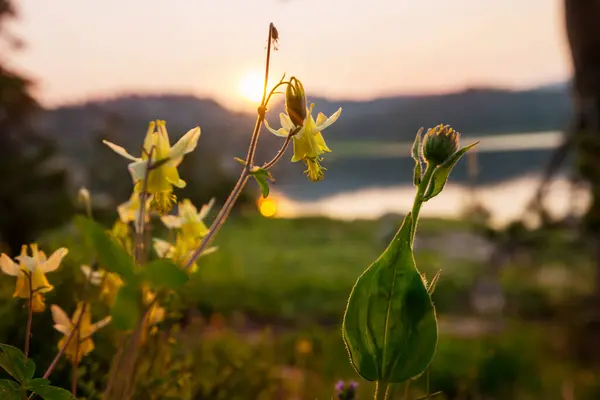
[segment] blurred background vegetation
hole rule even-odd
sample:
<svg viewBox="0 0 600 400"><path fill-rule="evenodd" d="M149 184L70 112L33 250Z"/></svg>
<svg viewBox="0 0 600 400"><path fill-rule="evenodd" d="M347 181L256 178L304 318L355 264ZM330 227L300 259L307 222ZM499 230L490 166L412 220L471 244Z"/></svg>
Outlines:
<svg viewBox="0 0 600 400"><path fill-rule="evenodd" d="M434 297L440 322L441 336L438 351L429 373L431 391L441 391L444 399L600 399L600 240L600 188L599 141L600 90L599 1L566 1L567 30L575 68L574 81L520 91L480 87L443 95L398 96L365 101L332 102L314 97L323 113L344 107L343 118L326 133L331 147L347 151L410 141L417 129L444 121L472 136L496 137L525 132L564 131L559 147L541 150L492 152L481 157L476 183L473 165L465 161L451 179L467 184L497 183L532 172L541 183L565 173L585 183L591 200L585 212L559 219L548 216L542 206L545 191L541 189L532 209L540 222L533 226L520 219L502 227L490 224L490 212L468 191L462 219L425 218L416 242L418 267L429 276L443 270ZM358 275L382 252L402 218L394 213L370 220L341 221L325 217L265 218L256 210L257 189L251 184L217 239L218 252L202 258L185 295L178 299L182 312L167 319L147 344L148 363L141 366L139 399L330 399L336 380L359 380L351 367L341 339L340 325L347 296ZM92 190L96 217L109 226L116 218L115 206L129 198L131 187L124 164L100 142L106 138L133 151L140 145L149 119L165 118L174 138L199 124L203 132L198 149L183 162L180 172L189 185L177 195L199 205L214 197L222 203L232 187L238 166L231 158L244 153L254 116L228 110L212 100L182 95L131 95L48 109L41 108L32 94L32 81L0 62L0 240L2 251L15 256L22 244L37 240L46 251L67 246L71 253L59 270L49 276L55 288L46 301L72 311L82 279L78 266L89 261L70 219L76 211L75 192L83 184ZM299 165L278 165L275 175L285 196L300 198L326 197L346 190L408 183L412 174L410 160L382 156L358 161L349 156L331 160L326 184L306 191ZM99 331L94 354L83 360L80 371L82 399L98 399L116 344L113 329ZM12 300L13 279L0 274L0 342L22 346L27 312L22 302ZM31 354L41 369L46 367L55 355L59 334L53 330L50 312L34 316ZM17 51L21 44L4 28L15 15L14 3L0 0L0 31L6 44L2 51ZM266 134L259 147L259 159L268 158L280 144ZM53 377L53 384L69 386L69 368L63 360ZM373 390L368 382L359 381L359 398L369 398ZM413 398L425 393L425 377L413 384ZM275 105L269 117L274 119L281 106Z"/></svg>

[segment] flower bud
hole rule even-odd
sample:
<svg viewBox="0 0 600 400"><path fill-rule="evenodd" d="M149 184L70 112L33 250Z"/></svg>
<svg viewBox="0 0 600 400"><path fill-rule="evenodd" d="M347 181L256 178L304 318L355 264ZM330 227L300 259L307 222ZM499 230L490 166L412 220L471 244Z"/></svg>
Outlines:
<svg viewBox="0 0 600 400"><path fill-rule="evenodd" d="M449 126L441 124L428 130L423 140L422 150L423 158L429 163L436 165L442 164L450 158L458 149L459 145L460 133Z"/></svg>
<svg viewBox="0 0 600 400"><path fill-rule="evenodd" d="M287 85L286 96L286 103L285 105L287 114L296 127L302 127L307 115L305 91L301 82L293 76Z"/></svg>
<svg viewBox="0 0 600 400"><path fill-rule="evenodd" d="M91 214L92 205L91 202L91 197L90 193L88 189L84 187L81 187L78 192L77 199L79 203L86 211L89 217Z"/></svg>

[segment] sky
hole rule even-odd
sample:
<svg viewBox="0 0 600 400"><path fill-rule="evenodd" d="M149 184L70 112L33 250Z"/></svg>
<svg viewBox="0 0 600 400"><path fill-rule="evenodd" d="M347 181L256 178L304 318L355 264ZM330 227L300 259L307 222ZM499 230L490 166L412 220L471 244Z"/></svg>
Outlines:
<svg viewBox="0 0 600 400"><path fill-rule="evenodd" d="M530 87L567 79L571 71L562 18L562 0L192 0L20 0L18 6L20 18L11 25L11 31L27 44L24 50L10 55L10 63L37 81L36 93L44 105L51 106L126 93L182 93L214 98L233 109L252 103L243 94L260 85L269 22L273 22L280 33L279 50L273 54L272 75L278 77L285 73L299 77L310 95L349 99L365 99L396 94L441 92L472 86Z"/></svg>

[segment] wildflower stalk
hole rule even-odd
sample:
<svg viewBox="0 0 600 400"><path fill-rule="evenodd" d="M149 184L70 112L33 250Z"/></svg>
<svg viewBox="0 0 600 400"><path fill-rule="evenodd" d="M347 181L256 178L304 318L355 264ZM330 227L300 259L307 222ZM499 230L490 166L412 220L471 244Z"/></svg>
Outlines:
<svg viewBox="0 0 600 400"><path fill-rule="evenodd" d="M81 308L81 312L76 321L73 328L69 334L66 338L64 343L46 371L43 376L43 378L48 379L66 350L69 344L77 332L78 332L86 310L87 305L87 295L91 277L91 273L89 278L87 279L84 285L82 298L83 304Z"/></svg>
<svg viewBox="0 0 600 400"><path fill-rule="evenodd" d="M146 204L148 196L148 190L147 190L150 171L152 168L152 160L155 147L153 145L148 152L148 159L147 163L148 167L146 169L141 191L139 195L139 199L140 203L138 219L134 223L136 227L135 232L134 259L137 265L142 264L143 260L142 259L144 252L145 246L144 246L146 210ZM139 230L137 225L139 221Z"/></svg>
<svg viewBox="0 0 600 400"><path fill-rule="evenodd" d="M374 400L385 400L389 397L387 397L388 388L388 384L384 382L376 381L375 385Z"/></svg>
<svg viewBox="0 0 600 400"><path fill-rule="evenodd" d="M264 164L261 168L265 170L268 170L274 166L283 156L293 136L299 132L301 128L302 127L296 127L286 138L282 146L278 152L272 160Z"/></svg>
<svg viewBox="0 0 600 400"><path fill-rule="evenodd" d="M77 339L76 344L75 359L73 364L72 379L72 393L73 397L76 397L77 388L78 372L79 358L80 340L81 342L80 333L78 329L77 331Z"/></svg>
<svg viewBox="0 0 600 400"><path fill-rule="evenodd" d="M410 243L412 244L414 241L415 234L418 221L419 213L424 202L424 195L429 185L433 175L436 166L431 163L428 163L417 191L413 205L412 210L412 218L413 222L412 226Z"/></svg>
<svg viewBox="0 0 600 400"><path fill-rule="evenodd" d="M27 277L29 288L28 311L28 315L26 331L25 345L24 350L26 360L29 354L30 342L32 328L33 310L33 296L34 294L31 273L27 272L26 271L25 276Z"/></svg>
<svg viewBox="0 0 600 400"><path fill-rule="evenodd" d="M409 380L408 379L405 383L404 389L403 400L408 400L409 398L410 389L410 385L411 381Z"/></svg>
<svg viewBox="0 0 600 400"><path fill-rule="evenodd" d="M248 151L245 162L245 165L234 187L209 229L208 233L204 236L200 244L194 251L186 263L184 268L189 269L208 246L229 215L232 209L248 180L254 167L254 158L260 134L260 130L265 119L266 107L273 94L275 93L275 89L284 84L283 80L278 83L269 93L267 90L270 65L271 49L277 37L273 37L275 29L274 24L270 22L268 38L265 70L265 74L261 104L258 108L258 114L254 129L252 134ZM281 149L272 161L266 164L270 169L282 156L290 141L288 137Z"/></svg>

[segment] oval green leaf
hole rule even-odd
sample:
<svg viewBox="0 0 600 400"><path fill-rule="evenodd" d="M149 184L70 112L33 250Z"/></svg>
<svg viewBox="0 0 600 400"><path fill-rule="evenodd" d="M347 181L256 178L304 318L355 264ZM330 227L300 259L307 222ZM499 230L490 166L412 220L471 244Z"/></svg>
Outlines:
<svg viewBox="0 0 600 400"><path fill-rule="evenodd" d="M476 146L479 142L476 142L459 150L455 153L445 162L437 167L432 177L432 180L424 196L424 201L427 201L441 193L448 179L451 172L459 159L471 149Z"/></svg>
<svg viewBox="0 0 600 400"><path fill-rule="evenodd" d="M127 282L134 282L136 278L133 257L126 252L112 236L105 230L103 226L88 218L77 216L76 223L87 240L87 241L93 248L96 254L98 261L102 267L108 271L116 273L122 277Z"/></svg>
<svg viewBox="0 0 600 400"><path fill-rule="evenodd" d="M121 287L116 296L115 301L111 309L112 325L121 330L129 330L134 328L137 324L140 318L141 310L141 293L140 289L134 286L126 285Z"/></svg>
<svg viewBox="0 0 600 400"><path fill-rule="evenodd" d="M142 270L142 279L149 283L153 289L161 289L165 288L167 289L176 290L180 288L188 282L189 278L188 274L173 262L163 259L162 259L149 262Z"/></svg>
<svg viewBox="0 0 600 400"><path fill-rule="evenodd" d="M343 337L353 365L359 375L370 381L380 381L390 383L400 383L423 373L430 363L436 350L438 333L436 316L434 307L421 276L416 267L410 243L412 216L408 214L398 232L388 247L376 261L359 277L350 295L343 323Z"/></svg>
<svg viewBox="0 0 600 400"><path fill-rule="evenodd" d="M50 383L47 379L41 378L37 378L31 380L27 386L27 389L37 394L45 400L75 400L75 397L68 391L62 388L50 385Z"/></svg>
<svg viewBox="0 0 600 400"><path fill-rule="evenodd" d="M35 370L35 364L32 359L27 359L21 350L12 346L4 344L0 344L0 367L4 370L20 383L24 384L33 377Z"/></svg>
<svg viewBox="0 0 600 400"><path fill-rule="evenodd" d="M0 399L5 400L22 400L26 394L25 390L21 386L20 384L12 380L0 379Z"/></svg>

